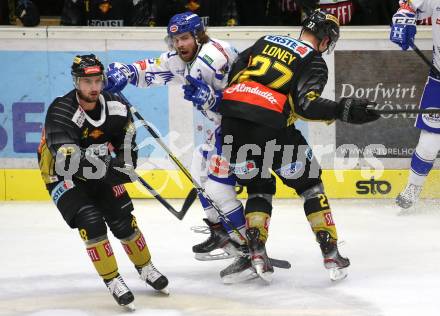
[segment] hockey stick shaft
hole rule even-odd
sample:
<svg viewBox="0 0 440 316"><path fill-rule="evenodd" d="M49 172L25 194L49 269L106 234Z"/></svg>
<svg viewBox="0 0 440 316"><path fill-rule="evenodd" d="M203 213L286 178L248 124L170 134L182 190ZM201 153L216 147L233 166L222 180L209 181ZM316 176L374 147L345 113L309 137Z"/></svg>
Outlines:
<svg viewBox="0 0 440 316"><path fill-rule="evenodd" d="M185 201L181 210L182 211L176 211L158 192L150 185L138 174L134 171L133 170L133 174L136 178L138 182L142 184L142 186L148 190L154 197L157 200L173 215L180 220L182 220L189 208L192 204L194 201L196 197L196 193L192 189L190 192L185 200Z"/></svg>
<svg viewBox="0 0 440 316"><path fill-rule="evenodd" d="M242 240L247 240L223 213L217 205L209 196L199 183L194 179L190 173L177 158L163 141L160 137L147 121L146 122L136 109L120 91L118 94L122 99L130 108L131 113L136 117L147 130L155 139L160 146L166 151L168 155L184 174L192 184L199 194L203 196L214 209L218 214L221 219L225 222L227 226L237 234Z"/></svg>
<svg viewBox="0 0 440 316"><path fill-rule="evenodd" d="M194 179L190 173L177 158L166 145L161 138L149 124L143 118L140 114L136 109L120 91L118 94L121 98L130 108L131 113L135 116L148 131L155 139L162 148L166 151L169 156L182 171L195 188L194 196L194 200L197 193L201 194L208 202L212 206L219 216L232 231L242 240L247 243L247 240L234 225L223 213L217 205L209 196L199 183ZM272 265L279 268L289 269L291 265L288 261L284 260L270 258ZM170 212L177 217L171 210ZM188 196L188 198L191 194L191 191Z"/></svg>
<svg viewBox="0 0 440 316"><path fill-rule="evenodd" d="M422 52L415 44L414 42L411 42L411 47L414 51L425 63L427 65L432 69L437 76L440 76L440 72L432 63Z"/></svg>
<svg viewBox="0 0 440 316"><path fill-rule="evenodd" d="M376 113L380 115L391 114L399 114L403 113L412 114L438 114L440 113L440 109L376 109L372 108L368 110L375 113Z"/></svg>

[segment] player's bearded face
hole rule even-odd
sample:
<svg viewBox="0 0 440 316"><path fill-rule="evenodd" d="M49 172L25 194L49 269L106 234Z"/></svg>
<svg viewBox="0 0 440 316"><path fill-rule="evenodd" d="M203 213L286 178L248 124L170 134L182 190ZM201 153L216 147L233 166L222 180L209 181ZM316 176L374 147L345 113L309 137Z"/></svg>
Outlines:
<svg viewBox="0 0 440 316"><path fill-rule="evenodd" d="M97 101L102 90L103 86L103 76L99 76L87 77L83 77L79 78L77 87L77 91L78 97L86 102L92 103Z"/></svg>
<svg viewBox="0 0 440 316"><path fill-rule="evenodd" d="M173 36L172 41L173 41L173 45L182 60L186 62L189 62L193 60L197 51L197 45L196 41L194 37L190 32L186 32L178 35Z"/></svg>

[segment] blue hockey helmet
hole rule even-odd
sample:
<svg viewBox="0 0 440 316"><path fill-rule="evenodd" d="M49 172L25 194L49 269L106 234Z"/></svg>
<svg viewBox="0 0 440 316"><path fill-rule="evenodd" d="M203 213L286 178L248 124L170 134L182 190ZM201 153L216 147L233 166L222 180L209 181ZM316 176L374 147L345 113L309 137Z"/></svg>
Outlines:
<svg viewBox="0 0 440 316"><path fill-rule="evenodd" d="M174 15L170 20L168 24L167 31L169 37L187 32L190 32L196 38L197 33L205 31L205 27L203 22L201 18L197 14L190 12L185 12L178 14Z"/></svg>

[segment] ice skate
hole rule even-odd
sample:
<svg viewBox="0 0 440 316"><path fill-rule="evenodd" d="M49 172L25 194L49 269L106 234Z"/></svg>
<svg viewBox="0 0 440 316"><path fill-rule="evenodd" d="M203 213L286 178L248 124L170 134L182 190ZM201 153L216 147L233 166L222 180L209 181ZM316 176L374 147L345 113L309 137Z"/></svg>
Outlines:
<svg viewBox="0 0 440 316"><path fill-rule="evenodd" d="M158 271L151 261L147 264L147 265L139 269L137 269L141 279L147 283L150 286L156 290L161 292L164 294L169 295L169 291L167 287L169 282L167 278L162 274Z"/></svg>
<svg viewBox="0 0 440 316"><path fill-rule="evenodd" d="M220 276L224 284L228 284L237 283L252 279L259 277L258 276L255 270L252 265L251 259L249 254L245 254L235 257L234 262L220 272Z"/></svg>
<svg viewBox="0 0 440 316"><path fill-rule="evenodd" d="M192 250L195 254L195 258L201 261L218 260L230 258L240 255L239 254L235 244L229 237L228 233L224 229L221 223L212 224L208 219L204 219L208 227L210 235L208 239L201 243L193 246ZM206 231L206 229L202 229L199 227L195 227L193 230L201 233Z"/></svg>
<svg viewBox="0 0 440 316"><path fill-rule="evenodd" d="M332 281L336 281L341 280L347 277L348 273L347 269L350 264L349 259L341 256L338 250L337 241L331 238L329 233L325 231L319 231L317 234L317 239L320 245L320 246L324 261L324 266L329 272L330 278Z"/></svg>
<svg viewBox="0 0 440 316"><path fill-rule="evenodd" d="M420 194L422 190L422 186L420 186L412 184L408 184L402 192L397 196L395 201L397 205L401 208L401 211L397 214L400 215L406 215L410 213L414 210L414 206L418 200Z"/></svg>
<svg viewBox="0 0 440 316"><path fill-rule="evenodd" d="M263 241L259 239L260 233L259 229L255 227L246 229L246 237L248 238L249 244L250 257L252 265L256 272L258 276L266 282L269 283L272 281L272 275L274 271L273 267L267 254Z"/></svg>
<svg viewBox="0 0 440 316"><path fill-rule="evenodd" d="M133 311L135 310L134 299L133 293L129 289L120 275L118 274L115 278L108 280L104 280L105 283L109 291L112 295L116 302L121 306L122 306L128 310Z"/></svg>

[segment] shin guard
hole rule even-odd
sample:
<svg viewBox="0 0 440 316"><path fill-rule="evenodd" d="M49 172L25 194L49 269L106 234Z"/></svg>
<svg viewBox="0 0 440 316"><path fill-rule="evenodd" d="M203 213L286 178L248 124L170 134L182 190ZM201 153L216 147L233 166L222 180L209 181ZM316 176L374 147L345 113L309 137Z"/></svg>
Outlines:
<svg viewBox="0 0 440 316"><path fill-rule="evenodd" d="M132 235L125 239L121 239L121 243L126 253L131 261L132 261L136 268L141 268L150 262L151 256L147 245L144 236L140 230L136 229Z"/></svg>
<svg viewBox="0 0 440 316"><path fill-rule="evenodd" d="M101 240L97 240L97 239L86 242L87 248L87 252L96 270L101 277L105 280L109 280L115 278L118 274L118 268L116 260L110 243L106 235L99 239Z"/></svg>
<svg viewBox="0 0 440 316"><path fill-rule="evenodd" d="M334 221L333 220L331 210L327 198L325 194L321 193L307 199L304 204L304 210L312 230L315 235L320 231L327 231L332 239L337 240L337 233Z"/></svg>

